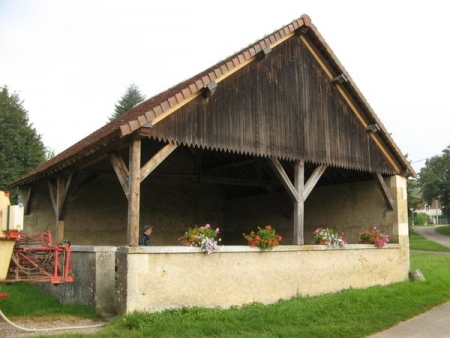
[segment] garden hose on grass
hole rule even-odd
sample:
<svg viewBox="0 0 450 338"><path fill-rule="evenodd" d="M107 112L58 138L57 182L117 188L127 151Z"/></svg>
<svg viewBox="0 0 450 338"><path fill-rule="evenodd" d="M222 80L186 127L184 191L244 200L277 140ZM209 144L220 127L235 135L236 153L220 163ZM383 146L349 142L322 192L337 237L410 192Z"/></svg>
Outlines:
<svg viewBox="0 0 450 338"><path fill-rule="evenodd" d="M95 328L103 326L105 323L95 325L85 326L79 326L65 327L51 328L31 329L25 328L17 325L12 322L5 316L1 310L0 311L0 317L6 322L11 325L18 329L25 331L32 332L43 332L61 330L71 330L82 329Z"/></svg>

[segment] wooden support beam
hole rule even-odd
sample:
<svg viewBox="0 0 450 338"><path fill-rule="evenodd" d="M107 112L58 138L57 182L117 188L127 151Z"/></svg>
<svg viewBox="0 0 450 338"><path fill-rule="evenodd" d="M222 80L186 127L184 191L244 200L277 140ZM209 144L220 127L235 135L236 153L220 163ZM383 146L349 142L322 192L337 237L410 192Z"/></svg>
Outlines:
<svg viewBox="0 0 450 338"><path fill-rule="evenodd" d="M139 224L140 202L140 186L141 178L140 180L141 150L141 139L134 139L130 145L129 156L129 185L128 208L127 231L127 243L133 247L137 247L139 239Z"/></svg>
<svg viewBox="0 0 450 338"><path fill-rule="evenodd" d="M31 209L34 198L34 188L32 184L28 185L28 189L26 199L24 205L25 203L25 208L24 213L25 215L29 215L31 213Z"/></svg>
<svg viewBox="0 0 450 338"><path fill-rule="evenodd" d="M56 203L57 213L56 217L57 225L56 223L57 232L55 238L56 238L58 243L63 241L64 239L64 220L60 220L60 213L61 207L64 203L66 195L66 181L64 177L62 176L58 176L57 178L56 195Z"/></svg>
<svg viewBox="0 0 450 338"><path fill-rule="evenodd" d="M304 181L304 161L301 161L294 163L294 183L293 185L281 164L275 157L271 157L269 162L277 175L286 189L289 195L294 202L294 216L293 239L293 244L300 245L304 245L304 201L306 200L310 193L317 183L327 167L323 165L317 167L310 176L306 184Z"/></svg>
<svg viewBox="0 0 450 338"><path fill-rule="evenodd" d="M83 191L94 182L95 179L100 176L100 173L96 172L95 173L91 173L78 184L71 192L69 197L71 202L72 201Z"/></svg>
<svg viewBox="0 0 450 338"><path fill-rule="evenodd" d="M48 186L51 204L56 219L57 218L58 208L57 209L56 194L56 183L53 181L55 180L48 180Z"/></svg>
<svg viewBox="0 0 450 338"><path fill-rule="evenodd" d="M395 205L394 200L391 195L389 191L381 174L377 173L375 173L374 176L377 183L379 187L386 202L388 209L393 210L394 210Z"/></svg>
<svg viewBox="0 0 450 338"><path fill-rule="evenodd" d="M63 193L63 198L59 207L58 216L58 220L64 220L66 216L69 207L70 201L71 191L73 191L75 185L74 184L79 173L75 172L71 172L65 181L65 189Z"/></svg>
<svg viewBox="0 0 450 338"><path fill-rule="evenodd" d="M293 201L296 202L298 199L298 193L295 188L284 169L278 159L274 157L271 157L269 162L271 166L274 170L276 174L287 191Z"/></svg>
<svg viewBox="0 0 450 338"><path fill-rule="evenodd" d="M122 158L118 152L112 152L108 154L110 161L115 171L116 175L118 178L123 190L128 200L129 192L129 174L128 169Z"/></svg>
<svg viewBox="0 0 450 338"><path fill-rule="evenodd" d="M304 245L304 199L304 163L305 162L301 161L294 164L294 187L297 192L298 197L294 205L294 221L293 240L293 244L298 245Z"/></svg>
<svg viewBox="0 0 450 338"><path fill-rule="evenodd" d="M303 199L306 200L312 190L317 183L324 172L326 170L327 166L321 165L315 168L315 169L309 178L305 185L305 188L303 194Z"/></svg>
<svg viewBox="0 0 450 338"><path fill-rule="evenodd" d="M168 144L165 146L156 154L141 168L140 173L140 182L141 182L160 164L177 148L177 144Z"/></svg>

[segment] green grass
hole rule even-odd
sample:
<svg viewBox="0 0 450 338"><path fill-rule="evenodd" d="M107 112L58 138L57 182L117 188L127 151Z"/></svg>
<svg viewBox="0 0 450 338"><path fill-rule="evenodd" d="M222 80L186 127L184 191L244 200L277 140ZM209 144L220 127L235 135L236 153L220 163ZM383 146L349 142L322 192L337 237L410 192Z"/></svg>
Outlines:
<svg viewBox="0 0 450 338"><path fill-rule="evenodd" d="M58 299L43 292L31 285L22 283L15 283L10 285L0 284L0 292L6 292L10 294L9 298L0 299L0 308L5 315L9 317L19 316L34 317L53 316L68 315L83 318L100 318L93 308L79 304L70 304L64 305L59 302Z"/></svg>
<svg viewBox="0 0 450 338"><path fill-rule="evenodd" d="M445 235L450 236L450 226L448 225L439 227L437 227L436 230L438 233Z"/></svg>
<svg viewBox="0 0 450 338"><path fill-rule="evenodd" d="M424 238L418 234L413 231L411 232L410 233L410 250L430 251L445 252L450 252L450 248L445 247L440 244L430 241Z"/></svg>
<svg viewBox="0 0 450 338"><path fill-rule="evenodd" d="M420 269L426 278L425 282L412 282L408 281L384 286L377 286L365 289L351 289L336 293L313 297L297 297L290 300L284 300L271 305L253 304L223 310L219 309L187 308L166 311L159 313L144 313L138 312L124 316L119 316L93 337L114 337L118 338L149 337L294 337L363 337L378 332L450 300L450 255L439 255L421 252L411 252L411 270ZM0 306L7 316L12 312L17 314L36 315L66 314L87 318L87 312L80 314L76 307L58 305L52 297L42 294L35 295L27 290L33 286L16 284L9 287L7 291L11 293L11 297L3 300L0 304L11 301L21 292L25 295L6 311L5 303ZM411 237L411 247L423 247L426 240L414 233ZM92 337L91 335L71 334L65 333L54 337ZM426 247L435 248L430 243ZM90 317L94 313L90 310ZM20 311L14 308L21 307Z"/></svg>

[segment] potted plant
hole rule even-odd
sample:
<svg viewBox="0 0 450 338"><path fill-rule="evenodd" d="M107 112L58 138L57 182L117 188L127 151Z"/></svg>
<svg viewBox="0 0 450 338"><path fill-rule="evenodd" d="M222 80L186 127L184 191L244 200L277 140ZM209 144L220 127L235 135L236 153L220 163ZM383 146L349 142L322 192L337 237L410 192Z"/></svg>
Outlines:
<svg viewBox="0 0 450 338"><path fill-rule="evenodd" d="M181 242L186 241L192 246L201 247L203 251L209 254L216 250L219 250L218 243L222 240L218 236L220 230L219 228L213 229L210 224L206 224L206 225L198 227L198 226L188 229L185 233L183 237L179 237Z"/></svg>
<svg viewBox="0 0 450 338"><path fill-rule="evenodd" d="M389 241L389 235L383 232L375 226L372 229L363 231L358 231L358 242L362 244L373 244L377 247L382 247L386 245Z"/></svg>
<svg viewBox="0 0 450 338"><path fill-rule="evenodd" d="M259 250L265 251L270 250L275 247L279 245L279 243L282 239L282 236L277 234L275 230L269 225L267 225L263 228L258 227L256 232L252 230L248 235L243 232L243 237L247 240L249 245L252 247L257 247L261 249Z"/></svg>
<svg viewBox="0 0 450 338"><path fill-rule="evenodd" d="M345 246L346 242L344 238L346 233L342 232L340 234L334 230L330 228L318 228L314 231L313 236L314 240L316 244L319 244L331 246L338 246L342 247Z"/></svg>

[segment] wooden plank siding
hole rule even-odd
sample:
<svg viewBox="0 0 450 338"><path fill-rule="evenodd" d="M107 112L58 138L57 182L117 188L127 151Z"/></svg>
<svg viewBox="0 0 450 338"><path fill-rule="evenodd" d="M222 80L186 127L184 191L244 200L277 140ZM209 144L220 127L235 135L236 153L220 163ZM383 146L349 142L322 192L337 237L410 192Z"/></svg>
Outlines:
<svg viewBox="0 0 450 338"><path fill-rule="evenodd" d="M149 137L185 145L255 156L274 157L285 160L303 160L307 162L348 169L382 173L391 175L397 172L368 134L362 124L317 61L298 37L293 37L278 46L262 60L253 62L222 81L213 96L207 98L199 97L182 107L176 112L149 129Z"/></svg>

